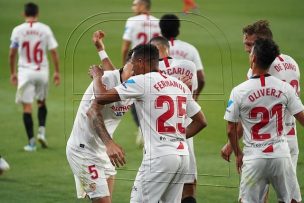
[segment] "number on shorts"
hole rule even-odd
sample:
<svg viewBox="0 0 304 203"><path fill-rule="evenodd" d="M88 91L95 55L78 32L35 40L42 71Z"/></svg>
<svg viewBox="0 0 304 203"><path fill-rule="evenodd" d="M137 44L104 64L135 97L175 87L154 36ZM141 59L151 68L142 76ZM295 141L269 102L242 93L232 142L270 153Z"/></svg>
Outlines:
<svg viewBox="0 0 304 203"><path fill-rule="evenodd" d="M93 179L97 179L98 177L98 172L95 166L96 165L91 165L89 166L88 167L89 173L92 174L91 177Z"/></svg>
<svg viewBox="0 0 304 203"><path fill-rule="evenodd" d="M268 133L259 134L259 130L266 126L269 122L270 118L273 118L271 117L276 116L276 126L278 135L282 135L281 134L283 130L283 125L282 108L282 104L276 104L276 106L275 104L269 112L268 109L264 107L256 107L251 110L249 114L249 117L253 119L257 119L259 113L261 118L260 122L252 126L251 131L252 139L255 140L263 140L268 139L272 136Z"/></svg>
<svg viewBox="0 0 304 203"><path fill-rule="evenodd" d="M38 46L42 43L39 41L34 45L33 54L33 60L36 64L40 64L43 60L43 50ZM29 63L33 62L32 61L30 54L31 53L30 46L30 42L28 41L24 41L22 45L22 48L25 48L27 58L27 62Z"/></svg>
<svg viewBox="0 0 304 203"><path fill-rule="evenodd" d="M157 132L161 133L168 133L172 134L176 132L176 128L181 133L185 133L185 129L182 125L182 123L177 123L177 126L165 125L166 121L170 119L174 114L174 110L175 108L173 99L169 96L163 95L156 98L155 103L155 108L157 109L161 109L163 108L165 104L167 104L168 110L157 118L156 123L156 128ZM177 118L181 118L185 117L186 113L185 107L184 109L182 105L186 104L186 97L178 96L177 97Z"/></svg>

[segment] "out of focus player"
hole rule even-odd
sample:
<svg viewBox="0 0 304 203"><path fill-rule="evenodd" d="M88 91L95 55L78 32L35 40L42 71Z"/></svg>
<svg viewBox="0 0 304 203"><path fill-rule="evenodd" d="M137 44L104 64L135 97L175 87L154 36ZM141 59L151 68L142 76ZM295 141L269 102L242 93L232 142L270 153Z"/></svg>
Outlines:
<svg viewBox="0 0 304 203"><path fill-rule="evenodd" d="M0 155L0 175L4 174L2 173L10 169L10 167L7 161Z"/></svg>
<svg viewBox="0 0 304 203"><path fill-rule="evenodd" d="M265 191L269 184L273 185L277 195L278 202L301 202L301 196L296 174L292 164L288 145L284 130L285 126L284 120L287 111L292 115L304 126L304 107L292 86L268 74L268 71L271 64L279 54L279 50L276 44L270 39L257 39L254 43L254 45L249 56L252 73L250 79L237 86L232 90L224 118L228 122L227 129L228 137L236 157L236 165L238 170L241 174L241 178L239 198L240 202L247 203L259 203L264 201ZM241 122L244 130L244 155L240 148L237 133L237 128L238 122Z"/></svg>
<svg viewBox="0 0 304 203"><path fill-rule="evenodd" d="M24 10L25 22L13 29L11 37L11 41L9 57L11 75L10 76L11 83L14 85L18 85L16 96L16 103L23 104L23 120L28 138L29 142L24 148L25 151L35 151L36 149L33 126L32 111L32 102L37 98L39 127L38 132L38 140L41 144L43 148L47 148L47 142L45 134L45 126L47 113L46 102L46 98L48 89L49 67L47 56L47 50L50 51L54 64L55 71L54 72L54 81L55 85L60 85L59 62L58 54L56 49L58 45L50 28L50 27L38 21L38 6L33 3L27 3ZM18 66L18 76L16 72L16 63L17 51L19 55Z"/></svg>
<svg viewBox="0 0 304 203"><path fill-rule="evenodd" d="M106 90L100 82L99 75L100 70L95 67L94 86L94 91L98 103L105 104L112 102L129 99L131 98L135 99L135 105L140 121L140 125L143 130L145 144L144 149L145 153L132 190L130 202L156 202L161 201L165 203L179 203L181 200L184 176L189 164L188 147L185 139L193 136L206 126L206 122L203 114L200 110L200 106L193 100L191 92L186 85L177 79L167 75L158 72L158 62L159 54L157 49L152 45L140 45L133 49L133 54L131 60L135 76L131 78L124 83L110 90ZM186 116L192 117L192 122L185 128L185 122Z"/></svg>
<svg viewBox="0 0 304 203"><path fill-rule="evenodd" d="M123 36L122 51L122 61L125 65L127 53L129 49L134 47L140 44L147 44L152 37L160 35L159 23L159 19L151 15L150 14L151 4L151 0L133 0L132 9L135 15L135 16L128 18L126 23L124 32ZM138 128L136 140L136 145L143 146L143 139L141 130L139 126L139 122L136 113L135 107L133 105L131 109L133 118Z"/></svg>
<svg viewBox="0 0 304 203"><path fill-rule="evenodd" d="M279 79L288 83L293 86L298 94L300 93L300 73L298 65L295 60L291 57L284 54L279 54L275 59L271 65L269 69L269 74ZM243 28L243 39L244 47L246 52L250 53L254 43L258 38L272 39L273 36L269 26L269 22L265 20L260 20ZM296 170L297 166L297 163L299 151L298 146L296 126L295 118L287 112L284 121L286 126L285 131L285 135L287 135L287 139L290 150L293 165ZM229 161L230 154L233 152L231 148L228 143L222 150L222 154L223 158ZM250 68L246 77L249 78L252 76L252 71ZM241 129L238 136L242 136Z"/></svg>
<svg viewBox="0 0 304 203"><path fill-rule="evenodd" d="M190 12L192 10L197 9L197 3L196 5L195 0L183 0L183 5L184 3L183 8L183 12L186 14Z"/></svg>
<svg viewBox="0 0 304 203"><path fill-rule="evenodd" d="M170 43L170 56L177 59L185 59L191 61L195 64L197 72L197 82L196 80L197 87L194 91L193 96L196 101L198 99L199 95L203 88L205 83L203 67L198 51L195 47L188 43L180 40L176 39L179 34L180 21L176 15L171 14L167 14L162 16L160 22L161 33ZM196 187L197 177L195 176L190 180L186 181L183 192L183 203L192 202L196 202L195 196L196 194ZM196 164L195 161L195 156L190 166L195 170L195 174L197 174ZM193 139L190 139L191 145L189 142L192 151L194 151L193 144ZM195 164L193 167L192 164Z"/></svg>
<svg viewBox="0 0 304 203"><path fill-rule="evenodd" d="M96 103L93 90L93 83L91 83L84 94L77 112L72 131L66 147L67 158L74 175L78 199L87 196L92 200L92 203L110 203L114 184L114 178L116 171L114 166L118 167L125 164L124 156L124 152L120 146L115 143L112 139L113 134L119 123L124 113L128 111L133 101L127 100L104 105ZM106 71L103 76L102 80L107 89L111 89L127 79L133 74L132 65L128 64L120 70ZM93 41L99 52L99 55L103 65L109 70L114 69L104 49L102 41L104 33L101 31L96 31L93 35Z"/></svg>

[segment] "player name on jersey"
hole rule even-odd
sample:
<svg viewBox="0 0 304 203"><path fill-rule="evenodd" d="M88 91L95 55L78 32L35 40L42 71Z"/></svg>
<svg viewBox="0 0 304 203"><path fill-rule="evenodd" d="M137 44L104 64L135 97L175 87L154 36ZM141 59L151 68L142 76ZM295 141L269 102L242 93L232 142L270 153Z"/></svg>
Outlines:
<svg viewBox="0 0 304 203"><path fill-rule="evenodd" d="M278 98L280 98L280 96L281 96L283 92L279 90L277 90L273 88L261 88L263 89L259 89L255 91L251 94L248 97L248 99L252 102L253 102L258 99L265 96L270 96Z"/></svg>
<svg viewBox="0 0 304 203"><path fill-rule="evenodd" d="M185 87L181 84L175 81L167 80L162 80L160 81L153 85L153 86L158 92L167 87L175 87L183 91L184 94L186 91Z"/></svg>
<svg viewBox="0 0 304 203"><path fill-rule="evenodd" d="M282 64L278 64L274 65L274 69L278 72L285 70L297 71L297 69L296 65L295 65L291 63L280 63Z"/></svg>
<svg viewBox="0 0 304 203"><path fill-rule="evenodd" d="M193 73L189 70L187 70L181 67L174 67L174 68L163 70L160 71L163 73L169 75L185 75L189 77L189 79L192 79L193 75Z"/></svg>

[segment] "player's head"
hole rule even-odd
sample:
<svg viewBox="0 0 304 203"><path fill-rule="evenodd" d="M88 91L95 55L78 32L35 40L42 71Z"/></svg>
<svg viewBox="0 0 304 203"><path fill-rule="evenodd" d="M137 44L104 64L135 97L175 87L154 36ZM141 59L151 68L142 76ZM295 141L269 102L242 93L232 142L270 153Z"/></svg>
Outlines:
<svg viewBox="0 0 304 203"><path fill-rule="evenodd" d="M133 12L137 15L143 13L148 13L146 12L150 11L151 5L151 0L133 0L132 9Z"/></svg>
<svg viewBox="0 0 304 203"><path fill-rule="evenodd" d="M159 53L157 48L153 45L149 44L144 44L146 45L139 45L134 48L133 49L133 53L131 58L131 62L133 66L133 70L135 75L143 74L154 71L158 71L159 57Z"/></svg>
<svg viewBox="0 0 304 203"><path fill-rule="evenodd" d="M268 70L270 66L275 59L280 53L278 45L271 39L265 38L266 39L260 38L255 41L255 42L249 57L251 66L254 67L264 70Z"/></svg>
<svg viewBox="0 0 304 203"><path fill-rule="evenodd" d="M159 51L160 56L159 56L160 58L167 57L169 54L169 50L170 46L168 40L166 38L159 36L155 37L154 37L150 40L150 44L154 45L155 46L156 46Z"/></svg>
<svg viewBox="0 0 304 203"><path fill-rule="evenodd" d="M38 14L39 10L38 5L37 5L33 3L27 3L26 5L25 3L24 9L24 13L25 17L36 17Z"/></svg>
<svg viewBox="0 0 304 203"><path fill-rule="evenodd" d="M244 47L246 52L250 53L255 40L259 38L268 39L272 39L273 37L271 29L270 31L270 26L268 21L266 20L260 20L256 22L248 25L243 28L243 41Z"/></svg>
<svg viewBox="0 0 304 203"><path fill-rule="evenodd" d="M169 40L172 38L176 38L179 34L180 21L178 17L176 15L172 14L166 14L161 17L159 24L161 31L162 36L163 36Z"/></svg>

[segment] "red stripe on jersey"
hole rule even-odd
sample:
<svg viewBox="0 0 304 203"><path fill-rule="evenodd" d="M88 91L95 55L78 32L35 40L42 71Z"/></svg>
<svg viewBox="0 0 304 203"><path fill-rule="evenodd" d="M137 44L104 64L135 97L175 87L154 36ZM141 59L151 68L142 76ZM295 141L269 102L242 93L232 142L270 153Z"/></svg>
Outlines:
<svg viewBox="0 0 304 203"><path fill-rule="evenodd" d="M279 56L276 57L282 62L285 60L279 55Z"/></svg>
<svg viewBox="0 0 304 203"><path fill-rule="evenodd" d="M177 149L184 149L184 146L182 142L180 142L179 147L178 145Z"/></svg>
<svg viewBox="0 0 304 203"><path fill-rule="evenodd" d="M274 151L273 146L274 145L271 145L269 146L265 149L262 151L265 153L272 153Z"/></svg>
<svg viewBox="0 0 304 203"><path fill-rule="evenodd" d="M170 39L171 46L174 46L174 38L172 36Z"/></svg>
<svg viewBox="0 0 304 203"><path fill-rule="evenodd" d="M262 88L263 87L265 86L265 75L260 75L260 80Z"/></svg>
<svg viewBox="0 0 304 203"><path fill-rule="evenodd" d="M287 134L287 135L291 136L295 136L295 129L293 127Z"/></svg>
<svg viewBox="0 0 304 203"><path fill-rule="evenodd" d="M164 57L163 60L165 64L165 65L168 69L170 66L170 65L169 61L167 57Z"/></svg>
<svg viewBox="0 0 304 203"><path fill-rule="evenodd" d="M30 27L32 27L33 23L33 21L28 22L30 23Z"/></svg>

